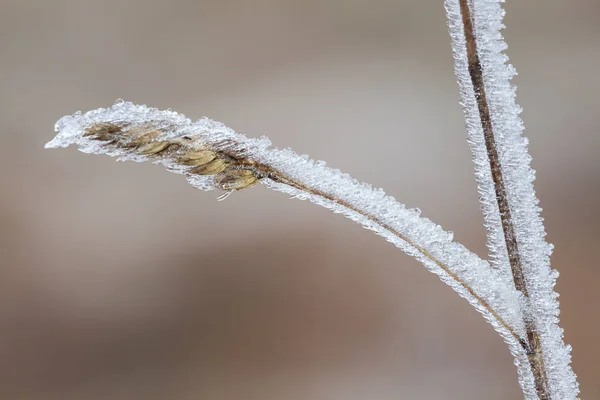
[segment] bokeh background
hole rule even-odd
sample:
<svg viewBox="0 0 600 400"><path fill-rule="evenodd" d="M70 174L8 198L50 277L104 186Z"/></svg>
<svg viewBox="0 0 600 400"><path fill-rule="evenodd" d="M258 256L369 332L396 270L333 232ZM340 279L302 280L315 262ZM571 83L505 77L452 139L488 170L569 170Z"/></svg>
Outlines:
<svg viewBox="0 0 600 400"><path fill-rule="evenodd" d="M306 202L292 201L259 185L217 204L216 194L196 191L181 178L151 164L117 163L111 158L85 155L74 149L45 151L42 145L53 137L53 123L64 114L111 105L117 98L182 112L194 119L206 115L250 136L267 135L280 147L290 146L381 188L453 232L458 240L485 258L485 239L453 67L442 1L271 0L153 1L131 0L0 0L0 398L13 400L196 399L522 399L512 360L503 342L475 311L423 267L380 238L341 217ZM533 0L507 2L509 56L520 72L516 83L538 176L536 184L550 241L556 245L552 265L560 270L561 318L585 399L600 398L599 368L600 148L600 3L595 0Z"/></svg>

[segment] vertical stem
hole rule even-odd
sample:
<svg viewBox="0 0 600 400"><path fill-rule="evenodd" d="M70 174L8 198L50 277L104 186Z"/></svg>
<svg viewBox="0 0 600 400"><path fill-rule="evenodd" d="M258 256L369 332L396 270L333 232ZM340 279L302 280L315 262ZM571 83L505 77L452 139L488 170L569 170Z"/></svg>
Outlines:
<svg viewBox="0 0 600 400"><path fill-rule="evenodd" d="M512 219L501 165L497 149L483 78L482 68L478 54L471 12L469 7L468 0L459 0L466 44L469 73L474 90L481 123L497 201L511 269L516 289L529 299L529 295L526 281L524 277L518 243ZM534 323L530 318L525 318L525 325L527 333L528 346L526 350L534 378L537 395L542 400L550 400L550 395L539 334Z"/></svg>

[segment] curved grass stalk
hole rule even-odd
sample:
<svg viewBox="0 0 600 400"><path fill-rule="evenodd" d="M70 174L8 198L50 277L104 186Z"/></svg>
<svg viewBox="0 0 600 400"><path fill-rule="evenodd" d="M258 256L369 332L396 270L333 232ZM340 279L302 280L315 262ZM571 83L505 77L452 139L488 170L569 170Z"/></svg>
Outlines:
<svg viewBox="0 0 600 400"><path fill-rule="evenodd" d="M420 211L407 208L383 192L326 166L324 162L314 161L289 149L281 150L272 148L267 138L251 139L236 133L224 125L205 118L194 123L180 114L119 101L111 107L64 117L56 123L57 136L46 147L64 147L75 143L82 152L115 156L122 160L149 161L163 165L170 171L185 175L192 185L203 190L221 189L227 193L242 190L260 182L270 188L323 206L337 213L341 213L383 237L423 264L477 309L509 345L511 351L518 361L526 364L528 351L520 303L520 296L512 284L510 274L493 268L463 246L453 241L453 236L431 221L420 216Z"/></svg>

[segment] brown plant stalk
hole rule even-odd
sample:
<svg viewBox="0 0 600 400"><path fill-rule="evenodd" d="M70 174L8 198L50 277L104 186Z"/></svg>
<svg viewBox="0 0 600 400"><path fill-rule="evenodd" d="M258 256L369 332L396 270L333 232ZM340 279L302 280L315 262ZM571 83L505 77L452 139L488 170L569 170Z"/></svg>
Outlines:
<svg viewBox="0 0 600 400"><path fill-rule="evenodd" d="M498 153L483 77L483 71L477 50L477 46L470 7L468 0L459 0L467 52L468 69L474 91L484 137L489 162L506 245L515 288L522 293L525 298L529 299L527 283L524 277L520 253L507 196L502 167ZM537 394L541 400L550 400L550 394L539 333L533 320L525 318L524 322L527 334L527 341L525 347L533 375Z"/></svg>

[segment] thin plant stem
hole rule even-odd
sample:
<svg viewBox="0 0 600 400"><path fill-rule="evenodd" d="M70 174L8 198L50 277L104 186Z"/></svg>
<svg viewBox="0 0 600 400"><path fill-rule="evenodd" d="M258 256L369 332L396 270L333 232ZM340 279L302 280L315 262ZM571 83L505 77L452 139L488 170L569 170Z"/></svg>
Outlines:
<svg viewBox="0 0 600 400"><path fill-rule="evenodd" d="M524 277L520 253L507 195L502 168L496 145L493 127L484 84L482 67L477 50L477 46L473 27L472 16L468 0L459 0L466 44L468 63L468 70L474 90L490 166L497 201L512 274L516 289L522 293L526 299L529 299L527 283ZM525 347L533 375L537 394L541 400L550 400L550 394L539 333L532 319L525 318L524 322L527 334L527 343Z"/></svg>
<svg viewBox="0 0 600 400"><path fill-rule="evenodd" d="M510 333L520 344L523 348L525 352L528 352L528 343L518 335L514 328L503 319L493 307L455 273L447 266L443 262L432 255L425 249L414 243L396 229L387 224L382 220L347 202L321 190L310 187L266 165L259 164L254 167L259 171L265 174L265 176L275 182L284 184L309 194L319 196L336 203L367 218L381 227L407 243L413 247L425 257L433 262L458 283L486 309L503 327L507 329Z"/></svg>

